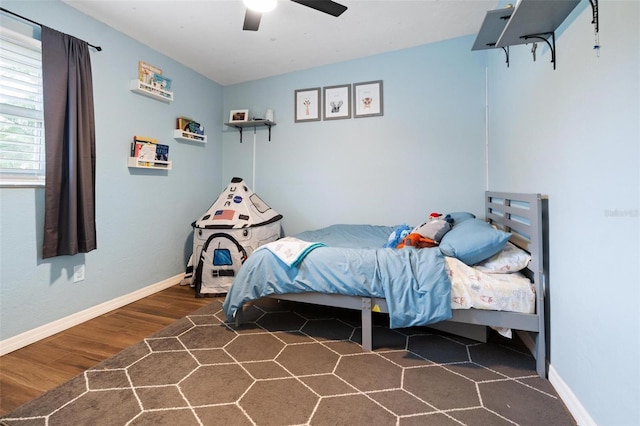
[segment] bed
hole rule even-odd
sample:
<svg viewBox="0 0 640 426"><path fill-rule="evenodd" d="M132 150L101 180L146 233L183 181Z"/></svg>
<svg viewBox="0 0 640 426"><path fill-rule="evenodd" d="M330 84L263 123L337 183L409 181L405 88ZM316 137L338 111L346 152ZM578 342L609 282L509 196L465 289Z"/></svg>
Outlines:
<svg viewBox="0 0 640 426"><path fill-rule="evenodd" d="M506 241L500 247L512 247L528 255L525 267L517 272L505 274L486 273L481 267L502 254L502 250L485 261L477 262L477 246L467 247L471 242L463 240L464 248L452 245L456 235L469 235L468 229L478 223L459 215L453 228L445 236L439 247L423 249L397 249L381 248L393 227L362 225L337 225L296 235L297 239L309 242L303 256L299 255L293 263L286 263L267 248L256 250L245 262L224 301L223 309L228 319L239 325L243 322L243 309L253 301L266 297L297 302L361 310L363 350L373 350L372 312L388 313L391 328L424 325L485 342L487 326L506 334L514 330L536 358L536 370L541 377L547 377L547 365L545 305L547 267L545 254L546 216L546 197L539 194L520 194L501 192L485 192L485 225ZM478 282L484 280L492 286L505 284L498 294L480 295L476 302L469 302L472 287L478 288Z"/></svg>

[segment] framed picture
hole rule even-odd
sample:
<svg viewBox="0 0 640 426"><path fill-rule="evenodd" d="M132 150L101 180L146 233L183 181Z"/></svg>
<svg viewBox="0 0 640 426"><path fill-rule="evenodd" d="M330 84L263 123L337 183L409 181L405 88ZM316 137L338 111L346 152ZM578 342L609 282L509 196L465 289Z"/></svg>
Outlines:
<svg viewBox="0 0 640 426"><path fill-rule="evenodd" d="M249 112L248 109L244 109L246 110L231 110L230 113L229 122L233 123L234 122L244 122L248 121Z"/></svg>
<svg viewBox="0 0 640 426"><path fill-rule="evenodd" d="M344 119L351 118L351 110L350 106L351 92L351 87L349 84L343 85L324 87L323 90L323 100L324 110L323 119L327 120Z"/></svg>
<svg viewBox="0 0 640 426"><path fill-rule="evenodd" d="M305 89L295 90L294 99L295 105L295 122L319 121L321 119L320 114L320 88L311 88Z"/></svg>
<svg viewBox="0 0 640 426"><path fill-rule="evenodd" d="M356 118L376 116L383 116L383 83L381 79L377 81L373 81L360 83L354 83L354 117Z"/></svg>

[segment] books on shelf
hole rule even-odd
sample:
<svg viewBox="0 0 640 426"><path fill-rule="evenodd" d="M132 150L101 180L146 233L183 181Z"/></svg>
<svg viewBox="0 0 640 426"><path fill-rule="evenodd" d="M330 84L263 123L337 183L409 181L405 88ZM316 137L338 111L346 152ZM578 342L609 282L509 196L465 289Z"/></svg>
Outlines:
<svg viewBox="0 0 640 426"><path fill-rule="evenodd" d="M190 118L184 117L177 117L176 122L176 129L178 129L188 131L190 121L194 121Z"/></svg>
<svg viewBox="0 0 640 426"><path fill-rule="evenodd" d="M190 118L186 117L177 117L176 122L176 129L182 130L182 137L201 141L205 139L204 134L204 128L201 124Z"/></svg>
<svg viewBox="0 0 640 426"><path fill-rule="evenodd" d="M155 154L155 158L156 160L165 161L169 161L169 145L158 144L156 145Z"/></svg>
<svg viewBox="0 0 640 426"><path fill-rule="evenodd" d="M171 85L172 81L170 78L162 76L161 74L154 74L151 85L159 89L166 91L170 91L171 89Z"/></svg>
<svg viewBox="0 0 640 426"><path fill-rule="evenodd" d="M140 81L139 88L146 91L172 100L172 94L170 93L172 80L167 77L162 75L162 70L159 68L139 60L138 69L138 80Z"/></svg>
<svg viewBox="0 0 640 426"><path fill-rule="evenodd" d="M152 85L152 79L154 75L162 75L162 71L161 69L150 64L146 63L142 61L139 61L138 68L138 80L148 85Z"/></svg>
<svg viewBox="0 0 640 426"><path fill-rule="evenodd" d="M188 131L195 134L202 135L204 134L204 128L200 123L193 121L191 121L188 126L189 127Z"/></svg>
<svg viewBox="0 0 640 426"><path fill-rule="evenodd" d="M158 143L158 140L155 138L148 137L144 136L140 136L136 135L135 137L134 135L134 142L144 142L156 144Z"/></svg>
<svg viewBox="0 0 640 426"><path fill-rule="evenodd" d="M148 166L162 166L165 164L157 162L169 162L169 146L167 145L157 143L157 139L143 136L135 136L131 145L131 151L130 156L137 159L138 164Z"/></svg>
<svg viewBox="0 0 640 426"><path fill-rule="evenodd" d="M136 142L136 156L139 160L148 161L154 161L156 156L156 145L142 142Z"/></svg>

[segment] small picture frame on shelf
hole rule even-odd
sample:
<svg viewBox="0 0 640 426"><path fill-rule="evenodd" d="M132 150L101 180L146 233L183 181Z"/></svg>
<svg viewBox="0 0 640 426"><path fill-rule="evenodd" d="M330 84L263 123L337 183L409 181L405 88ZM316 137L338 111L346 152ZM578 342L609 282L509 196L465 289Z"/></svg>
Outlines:
<svg viewBox="0 0 640 426"><path fill-rule="evenodd" d="M295 122L319 121L321 119L320 110L320 87L314 88L295 90L294 96L295 108L294 107L295 115Z"/></svg>
<svg viewBox="0 0 640 426"><path fill-rule="evenodd" d="M377 116L383 116L383 83L381 79L376 81L372 81L359 83L354 83L353 87L354 95L354 117L357 118Z"/></svg>
<svg viewBox="0 0 640 426"><path fill-rule="evenodd" d="M231 110L230 112L229 121L230 123L241 122L248 122L249 112L248 108L243 110Z"/></svg>
<svg viewBox="0 0 640 426"><path fill-rule="evenodd" d="M350 106L351 92L351 87L350 83L345 85L341 85L325 87L323 88L324 106L324 112L323 119L327 120L346 119L351 118L351 110Z"/></svg>

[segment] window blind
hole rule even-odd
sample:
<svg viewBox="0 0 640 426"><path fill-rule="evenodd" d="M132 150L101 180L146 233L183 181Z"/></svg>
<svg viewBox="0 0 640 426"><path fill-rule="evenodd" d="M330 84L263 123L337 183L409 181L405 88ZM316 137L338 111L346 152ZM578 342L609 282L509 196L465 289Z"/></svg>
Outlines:
<svg viewBox="0 0 640 426"><path fill-rule="evenodd" d="M41 45L40 41L5 28L0 28L0 186L43 186L45 177L45 161Z"/></svg>

